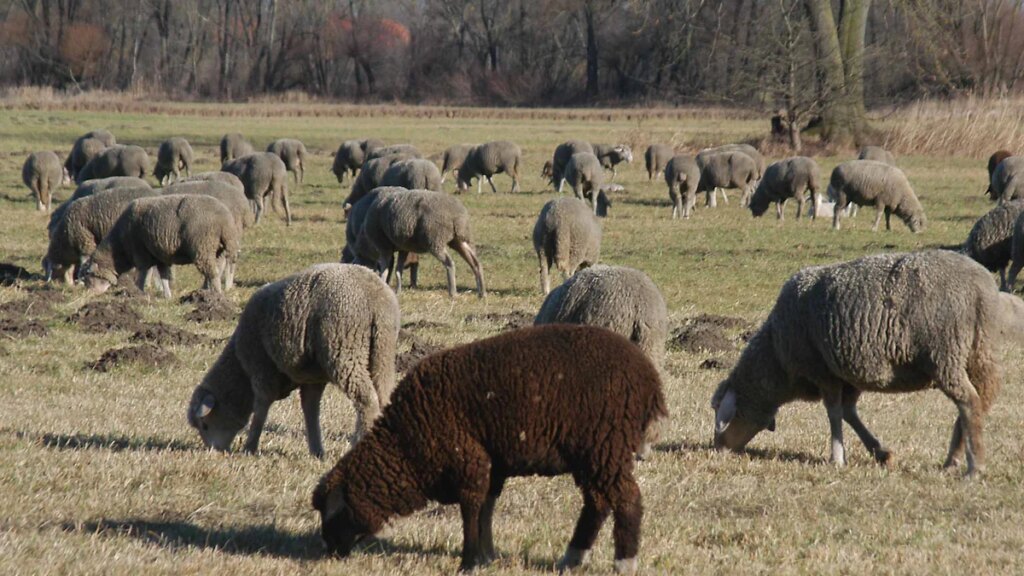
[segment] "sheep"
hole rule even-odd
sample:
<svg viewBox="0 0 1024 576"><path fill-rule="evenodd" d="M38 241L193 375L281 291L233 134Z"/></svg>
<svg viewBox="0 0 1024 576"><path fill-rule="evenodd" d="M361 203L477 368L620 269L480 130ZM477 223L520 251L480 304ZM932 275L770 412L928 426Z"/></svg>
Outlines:
<svg viewBox="0 0 1024 576"><path fill-rule="evenodd" d="M533 230L533 246L538 258L542 292L545 296L550 293L549 269L553 264L562 274L564 280L581 268L596 264L600 258L601 228L598 220L592 213L586 202L575 198L559 198L546 203L542 209Z"/></svg>
<svg viewBox="0 0 1024 576"><path fill-rule="evenodd" d="M690 156L678 155L673 157L665 164L657 164L658 170L663 170L666 183L668 187L669 197L673 204L672 213L672 219L677 219L680 215L687 220L691 217L696 199L696 193L701 177L701 171L695 159Z"/></svg>
<svg viewBox="0 0 1024 576"><path fill-rule="evenodd" d="M406 254L412 252L419 254L429 253L442 262L446 269L449 296L454 299L456 292L455 269L454 262L448 251L449 247L456 251L467 263L474 273L479 298L485 298L485 291L482 267L472 246L468 212L459 200L442 192L423 190L412 190L397 194L381 194L368 206L363 225L363 233L379 255L378 269L391 269L395 262L394 253L398 251L397 268L397 291L401 291L402 271Z"/></svg>
<svg viewBox="0 0 1024 576"><path fill-rule="evenodd" d="M175 182L181 178L180 171L184 170L186 176L190 176L193 159L193 149L185 138L173 137L161 143L158 150L157 159L153 174L157 181L162 185L169 183L172 175Z"/></svg>
<svg viewBox="0 0 1024 576"><path fill-rule="evenodd" d="M706 205L713 208L717 206L716 191L719 187L723 189L723 198L728 202L724 189L737 188L742 190L741 205L746 206L753 191L754 186L759 174L754 159L742 151L727 151L725 152L713 152L697 154L696 160L701 172L701 178L696 193L705 192L706 198Z"/></svg>
<svg viewBox="0 0 1024 576"><path fill-rule="evenodd" d="M546 160L542 167L540 178L550 180L553 174L553 164L552 160Z"/></svg>
<svg viewBox="0 0 1024 576"><path fill-rule="evenodd" d="M363 226L368 208L379 195L408 191L404 188L392 187L377 187L354 204L347 216L345 232L346 243L342 251L341 263L359 264L375 270L380 274L386 271L378 269L378 263L381 259L379 254L363 233ZM409 287L416 288L418 284L418 274L419 256L414 253L408 253L403 264L403 269L408 269L410 278ZM390 276L386 281L390 283Z"/></svg>
<svg viewBox="0 0 1024 576"><path fill-rule="evenodd" d="M210 196L220 200L229 210L238 229L243 230L255 224L255 216L251 208L251 204L242 190L224 182L212 181L201 181L177 182L161 189L163 195L177 194L190 194Z"/></svg>
<svg viewBox="0 0 1024 576"><path fill-rule="evenodd" d="M379 158L384 158L390 156L402 156L408 158L421 158L423 157L419 150L414 146L410 144L397 144L399 145L382 146L366 153L366 162Z"/></svg>
<svg viewBox="0 0 1024 576"><path fill-rule="evenodd" d="M585 324L609 329L624 336L635 344L658 366L662 365L668 333L668 315L666 303L658 288L647 275L636 269L620 266L594 265L577 272L560 286L548 294L535 319L534 325L558 323Z"/></svg>
<svg viewBox="0 0 1024 576"><path fill-rule="evenodd" d="M355 180L348 196L343 202L343 210L347 216L353 205L375 188L379 187L385 174L392 164L415 158L402 154L396 154L369 160L364 164L358 176Z"/></svg>
<svg viewBox="0 0 1024 576"><path fill-rule="evenodd" d="M603 168L612 172L612 181L617 174L617 165L623 162L630 163L633 161L633 157L631 147L625 144L617 144L613 145L607 144L593 144L594 153L600 161Z"/></svg>
<svg viewBox="0 0 1024 576"><path fill-rule="evenodd" d="M754 217L759 217L766 212L770 203L775 201L777 218L782 221L784 205L788 199L794 198L797 204L796 219L800 219L805 199L804 194L809 189L812 202L811 218L816 220L817 214L816 208L821 202L821 179L819 167L815 161L808 157L798 156L773 163L767 168L750 201L749 207Z"/></svg>
<svg viewBox="0 0 1024 576"><path fill-rule="evenodd" d="M69 180L68 172L61 162L60 158L53 152L49 151L31 153L24 163L22 173L22 181L30 189L36 200L38 210L49 212L51 208L52 194L64 183Z"/></svg>
<svg viewBox="0 0 1024 576"><path fill-rule="evenodd" d="M574 154L585 152L593 154L594 150L592 145L588 142L580 140L570 140L556 147L552 160L551 183L561 195L565 182L564 173L566 166Z"/></svg>
<svg viewBox="0 0 1024 576"><path fill-rule="evenodd" d="M178 179L174 184L180 184L196 182L217 182L228 185L237 190L244 196L245 192L245 187L241 180L235 175L231 173L219 171L209 171L195 174Z"/></svg>
<svg viewBox="0 0 1024 576"><path fill-rule="evenodd" d="M61 204L51 213L48 230L51 233L72 203L82 198L89 197L101 191L118 188L133 188L138 187L151 188L150 184L142 178L117 176L108 178L88 180L77 186L76 190L69 199Z"/></svg>
<svg viewBox="0 0 1024 576"><path fill-rule="evenodd" d="M255 153L254 147L239 133L227 133L222 138L219 145L220 151L220 160L222 164L235 159Z"/></svg>
<svg viewBox="0 0 1024 576"><path fill-rule="evenodd" d="M991 200L997 200L992 193L991 183L993 174L1000 163L1005 159L1015 155L1004 148L993 153L989 158L987 163L988 181L987 179L985 194L990 196Z"/></svg>
<svg viewBox="0 0 1024 576"><path fill-rule="evenodd" d="M104 178L115 176L130 176L144 178L149 171L150 161L149 157L145 150L138 146L132 146L117 145L106 149L88 162L76 175L76 183L80 184L86 180Z"/></svg>
<svg viewBox="0 0 1024 576"><path fill-rule="evenodd" d="M676 156L675 150L672 146L665 144L651 144L645 152L645 166L648 176L649 181L654 179L654 177L663 172L672 158Z"/></svg>
<svg viewBox="0 0 1024 576"><path fill-rule="evenodd" d="M512 178L512 184L511 193L516 193L520 191L519 174L519 169L522 162L522 152L519 146L514 143L506 141L494 141L475 146L468 153L458 170L457 181L458 187L464 190L469 188L473 178L478 178L478 195L481 191L482 179L486 179L495 194L497 191L492 179L493 175L504 172Z"/></svg>
<svg viewBox="0 0 1024 576"><path fill-rule="evenodd" d="M71 179L76 180L79 172L89 161L104 151L109 146L101 139L86 135L76 139L64 165Z"/></svg>
<svg viewBox="0 0 1024 576"><path fill-rule="evenodd" d="M55 277L63 280L65 284L71 285L75 276L111 229L126 207L134 200L145 197L157 196L157 192L146 186L111 188L66 203L53 213L61 217L51 222L47 249L42 265L48 282Z"/></svg>
<svg viewBox="0 0 1024 576"><path fill-rule="evenodd" d="M267 147L266 151L278 155L284 163L287 170L293 172L296 184L302 184L304 176L304 169L309 157L306 147L300 140L294 139L278 139L273 142Z"/></svg>
<svg viewBox="0 0 1024 576"><path fill-rule="evenodd" d="M600 191L604 176L600 162L594 154L583 152L573 155L565 166L563 174L563 179L572 186L575 196L581 200L587 197L593 197L593 212L597 215L598 203L595 194Z"/></svg>
<svg viewBox="0 0 1024 576"><path fill-rule="evenodd" d="M872 230L876 232L884 212L886 223L886 229L891 231L890 216L894 213L903 220L914 233L921 232L926 224L926 216L904 173L898 168L880 162L868 160L856 160L841 163L832 172L828 189L828 197L837 203L833 218L833 228L839 231L841 215L849 203L863 206L873 204L876 208L876 217Z"/></svg>
<svg viewBox="0 0 1024 576"><path fill-rule="evenodd" d="M408 189L424 189L438 191L443 191L441 174L436 165L428 160L414 158L395 162L389 166L380 179L379 186L396 186Z"/></svg>
<svg viewBox="0 0 1024 576"><path fill-rule="evenodd" d="M1019 338L1024 330L1024 301L998 290L986 269L962 254L939 249L919 252L880 254L838 264L805 268L791 277L784 285L769 317L749 342L733 370L719 386L712 399L715 418L714 447L739 451L762 429L774 430L777 408L794 400L824 401L831 430L831 463L842 466L846 462L842 434L843 419L851 425L871 455L882 465L889 463L892 454L870 433L857 414L856 403L861 392L911 392L935 387L948 396L959 410L945 467L955 467L966 445L968 475L981 470L985 460L981 426L999 387L999 367L993 356L993 347L1007 336Z"/></svg>
<svg viewBox="0 0 1024 576"><path fill-rule="evenodd" d="M332 171L335 175L339 184L343 183L345 174L349 172L354 179L365 161L367 154L384 147L384 143L376 139L368 139L364 140L348 140L341 143L335 156Z"/></svg>
<svg viewBox="0 0 1024 576"><path fill-rule="evenodd" d="M998 272L1000 277L1000 289L1007 290L1006 268L1010 265L1015 232L1015 224L1019 216L1024 213L1024 200L1017 200L998 205L976 221L962 247L961 252L976 261L991 272Z"/></svg>
<svg viewBox="0 0 1024 576"><path fill-rule="evenodd" d="M470 151L476 145L470 144L456 144L444 150L441 171L441 182L443 184L447 177L448 173L452 173L457 177L459 170Z"/></svg>
<svg viewBox="0 0 1024 576"><path fill-rule="evenodd" d="M749 144L727 144L702 150L698 155L698 162L701 155L707 155L725 152L742 152L754 160L757 171L755 180L760 180L765 172L767 164L766 160L762 154L753 146Z"/></svg>
<svg viewBox="0 0 1024 576"><path fill-rule="evenodd" d="M255 153L228 161L222 165L221 170L235 175L243 184L246 195L253 204L256 224L260 221L264 208L264 200L267 195L272 199L279 198L283 204L287 226L291 224L291 217L287 183L287 171L283 162L276 154L265 152Z"/></svg>
<svg viewBox="0 0 1024 576"><path fill-rule="evenodd" d="M194 263L204 278L203 288L219 292L229 289L233 286L234 265L240 249L241 231L237 227L229 209L217 198L199 195L167 195L133 200L125 209L83 267L82 277L87 288L94 293L103 293L113 284L117 284L117 276L132 268L141 271L156 267L160 275L163 297L171 298L170 282L172 265ZM138 289L144 290L147 274L137 274Z"/></svg>
<svg viewBox="0 0 1024 576"><path fill-rule="evenodd" d="M864 146L859 150L858 157L859 160L869 160L878 161L893 166L897 165L894 155L884 148L877 146Z"/></svg>
<svg viewBox="0 0 1024 576"><path fill-rule="evenodd" d="M244 451L255 453L272 403L299 389L309 452L318 459L324 457L319 414L322 395L328 382L337 384L356 407L356 420L352 443L358 441L389 401L395 382L395 361L400 320L399 304L390 289L372 272L360 266L330 263L314 265L279 281L261 287L250 298L226 347L192 394L187 413L188 423L198 431L205 445L227 452L236 436L251 418Z"/></svg>
<svg viewBox="0 0 1024 576"><path fill-rule="evenodd" d="M459 504L464 524L460 571L468 571L495 558L492 523L496 503L507 478L531 475L551 476L571 473L583 493L584 506L559 568L568 571L584 563L608 514L614 517L615 568L621 574L636 574L642 511L641 494L634 476L634 453L639 449L652 422L667 415L659 373L643 353L619 335L596 327L563 325L524 328L441 352L423 360L396 386L392 400L370 432L321 479L312 495L312 506L321 516L323 540L332 554L347 557L356 542L381 530L393 517L407 515L425 506L429 500Z"/></svg>
<svg viewBox="0 0 1024 576"><path fill-rule="evenodd" d="M1011 156L1000 162L995 169L990 180L990 198L1001 203L1019 198L1024 198L1024 156Z"/></svg>

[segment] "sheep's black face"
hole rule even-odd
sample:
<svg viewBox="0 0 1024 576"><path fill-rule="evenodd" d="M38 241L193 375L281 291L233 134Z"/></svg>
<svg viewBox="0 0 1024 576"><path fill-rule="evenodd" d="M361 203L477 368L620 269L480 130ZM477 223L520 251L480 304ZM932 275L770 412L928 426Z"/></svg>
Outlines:
<svg viewBox="0 0 1024 576"><path fill-rule="evenodd" d="M755 193L751 199L749 207L754 217L760 217L766 212L770 204L767 200L755 192Z"/></svg>
<svg viewBox="0 0 1024 576"><path fill-rule="evenodd" d="M350 508L343 501L332 513L330 505L321 510L322 532L322 537L329 553L341 557L347 557L358 543L373 533L373 532L356 520Z"/></svg>

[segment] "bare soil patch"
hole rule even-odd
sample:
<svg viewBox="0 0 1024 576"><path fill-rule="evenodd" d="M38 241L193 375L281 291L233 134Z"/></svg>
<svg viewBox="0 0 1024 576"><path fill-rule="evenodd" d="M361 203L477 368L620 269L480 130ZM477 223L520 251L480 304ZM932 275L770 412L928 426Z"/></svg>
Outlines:
<svg viewBox="0 0 1024 576"><path fill-rule="evenodd" d="M699 364L699 369L710 370L730 370L735 365L735 361L724 358L707 358Z"/></svg>
<svg viewBox="0 0 1024 576"><path fill-rule="evenodd" d="M7 263L0 263L0 285L6 286L10 286L20 281L24 281L33 279L37 276L20 266Z"/></svg>
<svg viewBox="0 0 1024 576"><path fill-rule="evenodd" d="M395 365L398 372L402 373L406 372L417 364L422 359L434 353L441 351L444 347L428 343L413 333L405 329L401 329L399 335L399 343L409 342L410 347L408 351L398 354Z"/></svg>
<svg viewBox="0 0 1024 576"><path fill-rule="evenodd" d="M176 346L194 346L206 343L208 339L203 336L160 322L150 324L146 324L134 333L130 338L130 342L149 342L163 347Z"/></svg>
<svg viewBox="0 0 1024 576"><path fill-rule="evenodd" d="M54 308L54 304L63 302L63 298L61 294L56 292L35 292L32 297L6 302L0 305L0 315L16 317L17 316L36 318L52 316L55 312Z"/></svg>
<svg viewBox="0 0 1024 576"><path fill-rule="evenodd" d="M107 372L120 365L131 364L158 367L174 362L176 358L172 353L154 344L146 343L142 345L106 350L96 362L86 365L97 372Z"/></svg>
<svg viewBox="0 0 1024 576"><path fill-rule="evenodd" d="M142 328L142 318L139 312L131 305L121 300L103 300L88 303L69 317L68 321L76 325L84 331L101 333L113 330L127 330L134 331Z"/></svg>
<svg viewBox="0 0 1024 576"><path fill-rule="evenodd" d="M194 309L185 316L189 321L201 323L224 320L231 320L237 317L238 311L233 303L220 293L207 290L197 290L183 296L180 300L181 303L194 303Z"/></svg>
<svg viewBox="0 0 1024 576"><path fill-rule="evenodd" d="M48 328L36 319L31 319L24 316L0 316L0 334L12 337L37 336L46 336L48 333Z"/></svg>
<svg viewBox="0 0 1024 576"><path fill-rule="evenodd" d="M469 322L480 322L496 324L500 324L503 331L519 329L533 325L535 315L524 311L516 310L506 313L469 314L465 319Z"/></svg>

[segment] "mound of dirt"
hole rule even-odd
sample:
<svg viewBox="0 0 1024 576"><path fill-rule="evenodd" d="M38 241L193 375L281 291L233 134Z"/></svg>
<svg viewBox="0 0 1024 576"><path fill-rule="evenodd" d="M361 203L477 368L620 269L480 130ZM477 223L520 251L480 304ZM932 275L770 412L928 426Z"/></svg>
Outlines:
<svg viewBox="0 0 1024 576"><path fill-rule="evenodd" d="M147 324L133 334L130 339L131 342L150 342L162 347L175 346L193 346L202 344L208 341L205 337L183 330L161 322L151 324Z"/></svg>
<svg viewBox="0 0 1024 576"><path fill-rule="evenodd" d="M524 311L514 310L507 313L470 314L466 317L466 321L473 322L497 323L502 325L502 331L519 329L533 325L535 315Z"/></svg>
<svg viewBox="0 0 1024 576"><path fill-rule="evenodd" d="M193 303L195 307L193 311L185 315L186 319L199 323L223 320L231 320L237 317L238 312L233 303L220 293L206 290L198 290L181 297L181 303Z"/></svg>
<svg viewBox="0 0 1024 576"><path fill-rule="evenodd" d="M403 330L411 330L430 329L447 327L443 323L427 320L418 320L418 321L406 323L402 327Z"/></svg>
<svg viewBox="0 0 1024 576"><path fill-rule="evenodd" d="M724 358L708 358L700 363L699 368L707 370L729 370L734 366L735 362Z"/></svg>
<svg viewBox="0 0 1024 576"><path fill-rule="evenodd" d="M399 354L396 359L396 370L401 373L406 372L413 367L422 359L432 354L443 350L443 347L430 344L417 339L413 341L409 351Z"/></svg>
<svg viewBox="0 0 1024 576"><path fill-rule="evenodd" d="M36 276L32 274L29 271L22 267L8 263L0 263L0 285L7 286L11 286L18 282L32 279Z"/></svg>
<svg viewBox="0 0 1024 576"><path fill-rule="evenodd" d="M88 364L87 367L99 372L108 372L117 366L130 363L140 365L159 367L175 361L175 356L170 352L156 345L148 343L142 345L108 350L94 363Z"/></svg>
<svg viewBox="0 0 1024 576"><path fill-rule="evenodd" d="M0 316L0 334L13 337L34 336L44 336L48 334L48 328L37 320L28 318L24 316L13 315L11 316Z"/></svg>
<svg viewBox="0 0 1024 576"><path fill-rule="evenodd" d="M225 299L223 294L210 290L198 289L183 295L179 299L179 303L184 304L211 304Z"/></svg>
<svg viewBox="0 0 1024 576"><path fill-rule="evenodd" d="M50 316L54 313L53 303L54 299L51 296L40 298L26 298L18 300L6 302L0 305L0 315L16 317L29 317L36 318ZM56 294L51 292L39 292L38 296Z"/></svg>
<svg viewBox="0 0 1024 576"><path fill-rule="evenodd" d="M683 351L694 353L706 352L716 354L734 350L734 346L723 329L712 324L692 323L679 328L672 336L672 341Z"/></svg>
<svg viewBox="0 0 1024 576"><path fill-rule="evenodd" d="M112 330L127 330L134 331L142 328L142 318L138 311L130 305L120 300L104 300L87 303L68 318L69 322L76 324L83 330L89 332L106 332Z"/></svg>
<svg viewBox="0 0 1024 576"><path fill-rule="evenodd" d="M716 326L725 329L735 329L751 325L748 321L742 318L702 313L690 319L690 323L699 324L706 324Z"/></svg>

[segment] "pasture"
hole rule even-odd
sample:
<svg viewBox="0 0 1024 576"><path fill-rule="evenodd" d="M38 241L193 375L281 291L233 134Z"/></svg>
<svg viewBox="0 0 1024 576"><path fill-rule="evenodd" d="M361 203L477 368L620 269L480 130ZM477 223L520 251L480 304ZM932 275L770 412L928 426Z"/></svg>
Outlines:
<svg viewBox="0 0 1024 576"><path fill-rule="evenodd" d="M53 148L64 158L75 136L94 128L108 127L121 143L140 144L152 154L167 136L184 136L197 151L196 171L218 169L216 146L223 132L240 131L260 149L277 137L300 138L314 154L302 187L291 185L292 227L272 212L245 235L231 302L239 309L256 288L314 263L338 260L343 242L341 201L346 195L328 169L340 140L375 136L389 143L411 142L430 155L454 143L507 139L522 145L525 165L522 193L510 196L507 176L494 177L501 194L463 193L488 287L487 300L477 300L466 263L456 261L459 296L448 300L442 265L423 257L418 290L403 290L401 353L457 345L530 321L543 301L530 237L537 214L554 193L538 174L556 145L570 138L632 144L635 162L620 166L616 182L624 185L603 225L602 262L643 269L661 289L669 308L673 330L689 327L682 345L669 343L664 384L671 417L652 456L637 466L645 506L640 561L645 573L1015 573L1024 570L1024 395L1022 355L1014 349L1006 357L1003 389L987 422L988 468L979 481L940 471L956 409L938 391L900 396L865 395L860 404L864 420L896 456L890 469L879 468L849 432L845 470L828 465L828 422L820 404L794 404L780 410L777 432L759 435L742 456L711 451L712 393L743 346L742 335L766 317L784 280L800 268L874 253L957 245L989 206L983 160L906 156L899 159L928 214L928 228L916 236L894 217L892 232L870 232L874 210L864 209L835 233L829 221L794 220L791 205L782 224L769 214L754 220L731 191L730 204L708 211L701 200L691 221L672 221L665 183L647 181L642 154L649 142L671 142L690 148L742 140L765 131L768 123L699 113L676 120L530 118L304 117L249 116L237 105L224 116L9 110L0 115L0 260L40 275L47 221L21 182L21 166L29 152ZM389 526L378 541L343 561L324 557L310 496L317 481L342 454L354 419L350 404L335 387L325 394L322 418L327 456L321 463L308 455L297 396L273 405L258 456L206 451L184 417L188 398L234 328L235 316L199 323L186 318L196 305L178 301L202 283L193 266L177 267L174 299L87 294L83 289L46 286L38 278L0 289L0 572L5 574L252 573L360 574L451 573L457 568L462 536L458 508L433 506ZM510 480L494 514L498 558L483 574L514 574L551 569L568 542L582 502L570 478ZM156 366L122 363L103 373L92 368L105 351L134 345L132 328L88 330L67 318L93 301L125 303L148 325L159 322L201 337L196 344L173 338L154 345L174 356ZM611 521L600 533L587 573L611 573ZM818 159L824 175L853 152Z"/></svg>

